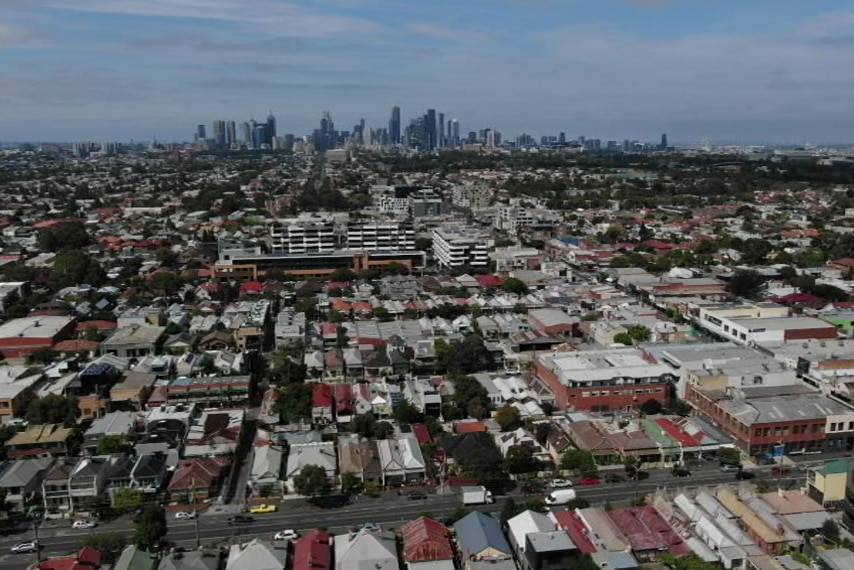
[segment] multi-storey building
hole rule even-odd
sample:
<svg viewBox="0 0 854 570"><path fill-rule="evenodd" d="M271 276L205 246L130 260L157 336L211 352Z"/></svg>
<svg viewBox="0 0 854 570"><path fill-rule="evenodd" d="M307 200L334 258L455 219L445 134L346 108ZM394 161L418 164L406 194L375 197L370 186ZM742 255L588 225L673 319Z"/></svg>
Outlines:
<svg viewBox="0 0 854 570"><path fill-rule="evenodd" d="M535 375L550 388L555 397L555 406L562 410L591 410L595 411L624 410L636 407L648 400L666 401L670 387L676 378L674 371L670 366L650 362L641 352L633 348L626 348L540 355L534 362Z"/></svg>
<svg viewBox="0 0 854 570"><path fill-rule="evenodd" d="M272 241L272 248L274 253L302 254L307 253L329 253L337 249L338 245L336 238L334 222L325 219L313 220L306 220L296 219L277 222L270 226L270 234Z"/></svg>
<svg viewBox="0 0 854 570"><path fill-rule="evenodd" d="M434 258L441 265L445 267L485 267L489 264L488 248L492 238L479 232L464 228L435 228L432 234L432 242Z"/></svg>
<svg viewBox="0 0 854 570"><path fill-rule="evenodd" d="M415 233L411 226L395 223L378 223L374 224L352 224L347 226L346 243L347 249L357 251L400 251L413 250L415 246Z"/></svg>

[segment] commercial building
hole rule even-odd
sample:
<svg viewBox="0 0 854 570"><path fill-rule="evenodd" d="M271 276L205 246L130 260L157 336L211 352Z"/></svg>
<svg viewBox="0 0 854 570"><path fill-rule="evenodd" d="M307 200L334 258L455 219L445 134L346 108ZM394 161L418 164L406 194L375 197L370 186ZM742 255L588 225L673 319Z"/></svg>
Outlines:
<svg viewBox="0 0 854 570"><path fill-rule="evenodd" d="M283 220L272 224L269 229L273 253L301 254L310 253L330 253L339 247L335 232L335 226L333 220L328 218L297 218L299 219Z"/></svg>
<svg viewBox="0 0 854 570"><path fill-rule="evenodd" d="M650 399L662 402L667 400L669 387L676 379L673 369L667 365L652 363L639 351L633 348L539 355L534 362L534 374L550 388L555 397L555 406L561 410L583 410L602 411L631 409Z"/></svg>
<svg viewBox="0 0 854 570"><path fill-rule="evenodd" d="M743 345L752 345L812 339L836 339L838 335L836 326L820 319L811 317L789 317L787 307L773 303L758 303L743 305L720 305L699 308L697 319L697 324L713 334Z"/></svg>
<svg viewBox="0 0 854 570"><path fill-rule="evenodd" d="M750 456L770 456L782 454L790 455L854 449L854 409L811 389L807 386L798 384L787 387L779 386L716 390L703 390L691 385L686 386L686 400L706 419L714 423L733 438L735 444Z"/></svg>
<svg viewBox="0 0 854 570"><path fill-rule="evenodd" d="M346 240L348 249L355 251L406 251L415 249L415 232L411 226L395 223L376 223L374 224L351 224L347 226Z"/></svg>
<svg viewBox="0 0 854 570"><path fill-rule="evenodd" d="M475 267L485 267L489 264L488 249L491 241L491 237L480 232L458 228L435 228L432 233L433 254L436 261L442 266L447 268L468 266Z"/></svg>
<svg viewBox="0 0 854 570"><path fill-rule="evenodd" d="M14 319L0 325L0 353L5 358L23 358L41 349L49 349L58 342L72 336L74 330L75 318L63 316L43 316L31 316Z"/></svg>

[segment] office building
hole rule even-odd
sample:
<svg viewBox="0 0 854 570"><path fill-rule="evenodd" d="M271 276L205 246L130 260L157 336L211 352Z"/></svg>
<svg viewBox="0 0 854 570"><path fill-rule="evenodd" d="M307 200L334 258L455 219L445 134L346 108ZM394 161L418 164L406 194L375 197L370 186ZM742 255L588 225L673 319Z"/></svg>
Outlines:
<svg viewBox="0 0 854 570"><path fill-rule="evenodd" d="M468 228L455 227L453 228L437 228L433 230L432 237L433 254L436 261L443 267L485 267L489 263L488 252L488 242L492 239L480 232L474 231Z"/></svg>
<svg viewBox="0 0 854 570"><path fill-rule="evenodd" d="M401 111L399 106L392 106L391 115L389 122L389 128L388 128L390 143L394 145L400 144L401 140Z"/></svg>
<svg viewBox="0 0 854 570"><path fill-rule="evenodd" d="M424 150L434 150L437 146L437 117L435 109L428 109L427 113L424 117L424 147L423 145Z"/></svg>
<svg viewBox="0 0 854 570"><path fill-rule="evenodd" d="M236 128L236 124L234 120L229 120L226 124L226 138L225 142L227 146L234 145L237 141Z"/></svg>
<svg viewBox="0 0 854 570"><path fill-rule="evenodd" d="M196 136L195 134L196 141L203 142L206 140L206 129L204 124L201 124L197 126Z"/></svg>
<svg viewBox="0 0 854 570"><path fill-rule="evenodd" d="M213 122L213 135L214 143L218 146L224 146L226 138L225 127L225 121L219 120Z"/></svg>
<svg viewBox="0 0 854 570"><path fill-rule="evenodd" d="M288 220L283 220L273 223L269 229L272 242L272 252L277 253L300 254L307 253L321 253L334 251L339 245L336 238L334 224L331 219L320 218L303 219L297 218Z"/></svg>

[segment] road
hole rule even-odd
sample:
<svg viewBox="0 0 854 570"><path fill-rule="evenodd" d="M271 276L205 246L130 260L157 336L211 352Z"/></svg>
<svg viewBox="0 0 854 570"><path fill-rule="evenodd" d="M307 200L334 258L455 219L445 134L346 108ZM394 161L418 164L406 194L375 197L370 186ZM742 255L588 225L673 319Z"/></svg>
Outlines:
<svg viewBox="0 0 854 570"><path fill-rule="evenodd" d="M340 533L368 522L375 522L388 529L397 529L404 523L424 514L438 518L450 515L461 504L458 493L432 494L425 500L414 501L392 492L377 498L360 497L347 506L335 509L322 509L312 506L301 500L282 501L279 512L253 516L255 520L252 524L229 526L227 513L201 513L198 524L198 535L201 546L216 545L221 546L258 536L270 539L275 532L285 529L303 530L322 527L333 533ZM602 505L607 502L617 505L660 489L692 488L736 481L733 474L720 472L715 462L695 468L692 477L673 478L667 470L650 471L650 478L639 482L629 482L576 487L578 496L587 500L593 505ZM45 526L39 529L39 539L43 546L42 557L66 554L75 550L83 537L94 531L75 530L60 522L61 526ZM34 538L32 530L0 539L0 566L5 570L22 570L34 561L35 555L9 555L11 545ZM196 545L196 523L192 521L176 521L170 517L168 539L182 547L193 549ZM784 477L772 477L768 468L761 476L775 485L778 481L785 489L804 484L805 473L795 470ZM116 531L131 535L134 529L133 522L125 517L100 526L94 532ZM498 513L503 506L505 497L498 497L495 504L478 506L479 511ZM536 497L522 497L517 491L508 495L519 503Z"/></svg>

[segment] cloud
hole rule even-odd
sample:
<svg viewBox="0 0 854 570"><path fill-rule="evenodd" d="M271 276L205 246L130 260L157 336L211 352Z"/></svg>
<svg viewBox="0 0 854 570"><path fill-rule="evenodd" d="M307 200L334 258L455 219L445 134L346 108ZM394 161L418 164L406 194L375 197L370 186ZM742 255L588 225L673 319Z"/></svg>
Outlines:
<svg viewBox="0 0 854 570"><path fill-rule="evenodd" d="M17 27L1 22L0 23L0 48L19 47L32 44L38 41L46 38L46 34L35 31L27 28Z"/></svg>

